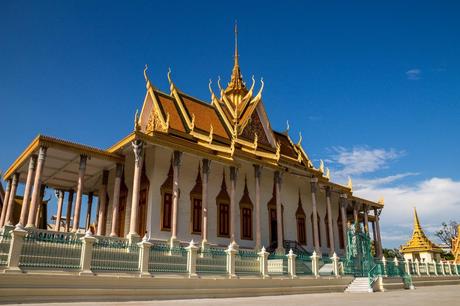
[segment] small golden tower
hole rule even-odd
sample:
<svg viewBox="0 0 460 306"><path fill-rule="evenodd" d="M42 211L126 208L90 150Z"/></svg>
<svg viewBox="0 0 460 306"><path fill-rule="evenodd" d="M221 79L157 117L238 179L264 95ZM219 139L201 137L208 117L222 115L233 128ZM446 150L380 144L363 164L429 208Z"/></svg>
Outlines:
<svg viewBox="0 0 460 306"><path fill-rule="evenodd" d="M457 232L457 238L456 236L453 240L452 238L452 252L454 257L454 261L456 264L460 264L460 225L458 225Z"/></svg>
<svg viewBox="0 0 460 306"><path fill-rule="evenodd" d="M416 259L422 262L432 262L433 260L438 261L440 260L440 255L442 252L441 248L429 240L429 239L425 234L420 224L416 209L414 207L414 222L412 238L403 246L401 247L401 251L404 255L404 258L413 261Z"/></svg>

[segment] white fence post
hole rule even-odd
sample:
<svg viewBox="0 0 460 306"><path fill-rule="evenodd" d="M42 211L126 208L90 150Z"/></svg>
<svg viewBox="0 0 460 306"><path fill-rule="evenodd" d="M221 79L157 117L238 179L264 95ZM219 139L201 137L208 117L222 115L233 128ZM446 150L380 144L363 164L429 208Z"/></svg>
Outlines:
<svg viewBox="0 0 460 306"><path fill-rule="evenodd" d="M263 246L261 250L258 254L259 256L259 261L260 273L262 278L266 278L269 277L268 270L268 256L269 254Z"/></svg>
<svg viewBox="0 0 460 306"><path fill-rule="evenodd" d="M8 255L7 270L6 268L5 272L21 272L19 267L21 250L24 243L24 239L27 233L27 231L20 228L21 227L16 227L11 233L12 237ZM5 232L8 229L4 228Z"/></svg>
<svg viewBox="0 0 460 306"><path fill-rule="evenodd" d="M187 252L187 269L188 277L190 278L194 278L198 277L198 276L196 272L197 252L198 248L192 239L190 242L189 246L185 248Z"/></svg>
<svg viewBox="0 0 460 306"><path fill-rule="evenodd" d="M311 257L312 261L312 271L314 276L317 277L319 276L319 258L321 258L317 255L316 251L313 251L313 253Z"/></svg>
<svg viewBox="0 0 460 306"><path fill-rule="evenodd" d="M81 251L80 264L80 275L89 274L87 275L92 275L91 267L92 255L93 247L94 243L98 240L96 238L92 236L92 234L90 230L88 230L85 235L85 236L79 239L83 242Z"/></svg>
<svg viewBox="0 0 460 306"><path fill-rule="evenodd" d="M340 273L339 272L339 258L335 252L334 252L332 257L331 257L333 265L333 272L335 277L339 277Z"/></svg>
<svg viewBox="0 0 460 306"><path fill-rule="evenodd" d="M415 259L414 263L415 261L416 274L419 276L421 276L420 269L420 264L418 260L419 259Z"/></svg>
<svg viewBox="0 0 460 306"><path fill-rule="evenodd" d="M292 249L290 249L287 255L286 255L288 259L288 275L292 278L296 278L296 259L297 255L293 253Z"/></svg>
<svg viewBox="0 0 460 306"><path fill-rule="evenodd" d="M438 276L437 265L436 261L434 260L432 260L432 263L434 267L434 272L435 276Z"/></svg>
<svg viewBox="0 0 460 306"><path fill-rule="evenodd" d="M427 276L430 276L429 264L427 260L426 262L426 258L424 264L425 264L426 272Z"/></svg>
<svg viewBox="0 0 460 306"><path fill-rule="evenodd" d="M150 249L152 245L153 244L148 241L148 239L147 235L145 235L142 241L138 243L137 244L139 248L139 263L138 268L139 266L140 277L147 277L152 275L149 272L149 263Z"/></svg>
<svg viewBox="0 0 460 306"><path fill-rule="evenodd" d="M445 271L444 262L442 261L440 261L442 275L445 275Z"/></svg>
<svg viewBox="0 0 460 306"><path fill-rule="evenodd" d="M384 255L383 255L381 260L383 265L383 271L382 271L384 276L387 276L387 260Z"/></svg>
<svg viewBox="0 0 460 306"><path fill-rule="evenodd" d="M227 253L226 262L226 266L227 274L229 278L235 278L237 277L235 271L235 256L238 251L235 249L233 243L230 243L227 250L225 250L226 255Z"/></svg>

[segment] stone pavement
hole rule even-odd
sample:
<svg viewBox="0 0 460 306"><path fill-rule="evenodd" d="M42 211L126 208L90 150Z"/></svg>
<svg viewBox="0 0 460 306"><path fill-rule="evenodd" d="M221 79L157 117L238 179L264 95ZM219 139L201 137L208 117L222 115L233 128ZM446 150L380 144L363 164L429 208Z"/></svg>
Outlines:
<svg viewBox="0 0 460 306"><path fill-rule="evenodd" d="M69 306L112 305L135 306L139 305L168 306L178 305L182 306L195 305L205 306L210 305L226 306L227 305L251 305L276 306L280 305L284 306L305 305L326 305L330 306L339 305L349 305L358 306L362 305L383 306L402 305L409 306L414 305L418 306L429 305L431 306L436 305L448 306L453 305L460 305L460 285L420 287L415 290L398 290L381 293L332 293L278 296L250 297L240 298L204 299L151 301L121 302L90 302L68 303L58 303L46 304L52 306L62 305ZM45 304L27 304L27 306L38 305L42 306Z"/></svg>

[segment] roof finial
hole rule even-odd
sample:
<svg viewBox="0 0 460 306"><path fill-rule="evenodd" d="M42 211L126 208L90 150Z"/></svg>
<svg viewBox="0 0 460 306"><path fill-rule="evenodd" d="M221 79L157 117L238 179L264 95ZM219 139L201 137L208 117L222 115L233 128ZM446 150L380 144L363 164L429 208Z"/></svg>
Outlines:
<svg viewBox="0 0 460 306"><path fill-rule="evenodd" d="M237 20L235 20L234 30L235 34L235 54L234 56L235 66L237 66L239 65L238 58L239 57L238 52L238 29Z"/></svg>

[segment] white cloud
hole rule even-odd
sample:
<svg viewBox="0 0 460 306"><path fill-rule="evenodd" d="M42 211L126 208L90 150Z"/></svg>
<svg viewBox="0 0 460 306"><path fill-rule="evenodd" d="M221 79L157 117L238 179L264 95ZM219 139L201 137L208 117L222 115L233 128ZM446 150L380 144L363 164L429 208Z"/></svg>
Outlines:
<svg viewBox="0 0 460 306"><path fill-rule="evenodd" d="M460 181L456 181L450 178L442 178L434 177L416 181L411 183L406 179L420 174L413 172L398 173L385 176L379 175L379 171L390 168L391 163L405 155L404 151L398 151L394 149L376 149L363 146L348 149L341 147L333 149L333 153L328 160L331 166L334 179L344 184L348 175L353 177L354 195L372 200L377 200L384 196L385 204L381 217L381 228L384 247L398 247L406 242L411 237L413 221L413 207L417 208L419 218L426 233L431 239L435 240L433 233L440 228L442 222L452 220L460 221Z"/></svg>
<svg viewBox="0 0 460 306"><path fill-rule="evenodd" d="M357 190L353 193L361 197L372 199L377 199L384 195L385 199L385 205L381 217L381 225L382 237L384 244L388 243L388 247L397 246L409 239L412 231L413 217L413 207L416 207L420 221L427 235L434 240L433 235L435 230L440 228L442 221L457 220L458 222L460 207L460 181L455 181L449 178L439 178L436 177L421 181L412 186L384 187L376 185Z"/></svg>
<svg viewBox="0 0 460 306"><path fill-rule="evenodd" d="M421 77L422 71L420 69L414 68L415 69L411 69L405 72L406 75L408 80L417 80L421 79Z"/></svg>
<svg viewBox="0 0 460 306"><path fill-rule="evenodd" d="M338 165L338 170L334 174L339 180L348 177L346 176L361 175L368 173L373 173L386 167L389 161L394 160L404 155L404 151L398 151L394 149L384 150L386 149L373 149L363 146L357 146L349 150L343 147L337 147L332 149L336 152L330 159L334 163Z"/></svg>

